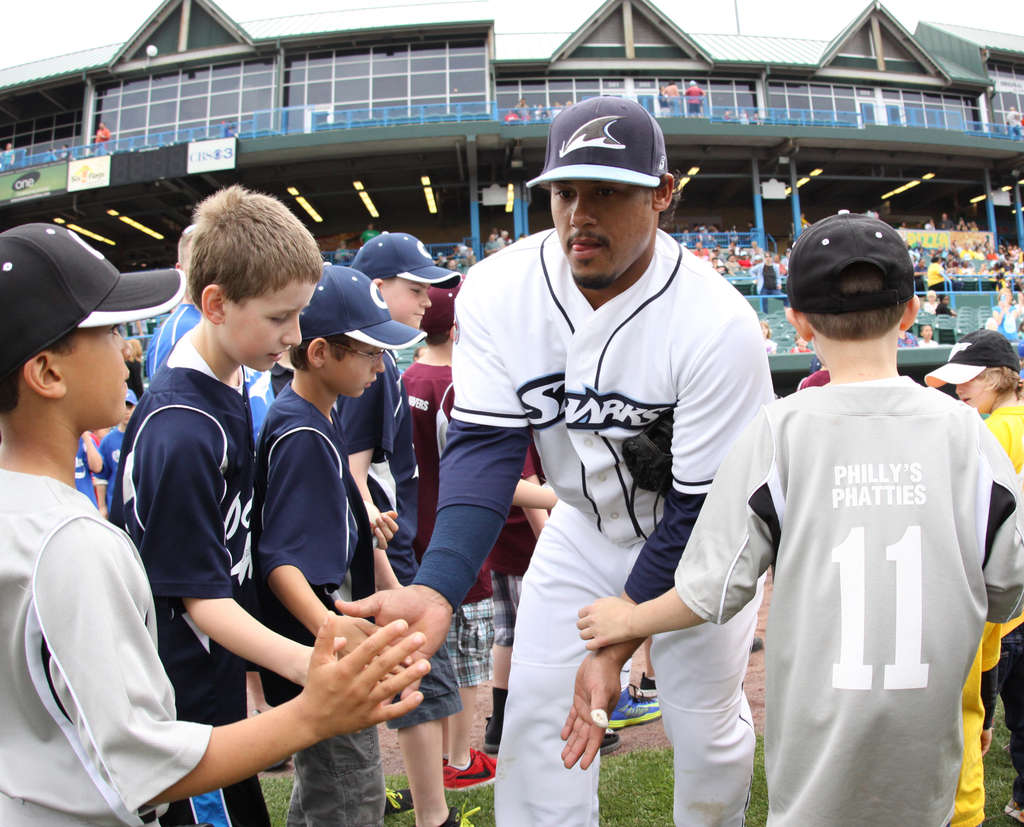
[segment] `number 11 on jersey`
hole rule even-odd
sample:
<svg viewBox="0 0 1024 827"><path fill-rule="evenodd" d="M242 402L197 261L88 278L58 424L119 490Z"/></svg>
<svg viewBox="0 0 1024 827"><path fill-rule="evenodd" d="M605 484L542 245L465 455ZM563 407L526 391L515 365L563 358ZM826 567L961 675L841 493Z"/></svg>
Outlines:
<svg viewBox="0 0 1024 827"><path fill-rule="evenodd" d="M894 663L885 664L883 686L886 690L926 688L930 666L921 662L923 613L922 600L923 577L922 572L921 529L918 525L908 526L900 541L885 548L887 561L895 563L896 599L893 639ZM839 565L841 608L840 661L833 665L832 686L837 689L871 690L874 666L864 663L866 615L866 572L867 558L864 527L858 526L851 529L846 539L832 550L832 560Z"/></svg>

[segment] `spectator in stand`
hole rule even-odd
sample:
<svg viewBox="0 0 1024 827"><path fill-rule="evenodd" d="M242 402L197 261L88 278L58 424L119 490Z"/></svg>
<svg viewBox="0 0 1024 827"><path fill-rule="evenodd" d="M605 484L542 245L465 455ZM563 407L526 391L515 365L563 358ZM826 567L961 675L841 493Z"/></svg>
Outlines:
<svg viewBox="0 0 1024 827"><path fill-rule="evenodd" d="M917 343L917 347L934 347L939 344L933 338L934 333L932 325L928 324L921 325L919 332L919 337Z"/></svg>
<svg viewBox="0 0 1024 827"><path fill-rule="evenodd" d="M998 305L993 312L994 316L997 320L999 332L1010 341L1016 342L1018 338L1017 331L1021 312L1019 306L1013 302L1012 296L1009 290L1002 290L999 295Z"/></svg>
<svg viewBox="0 0 1024 827"><path fill-rule="evenodd" d="M698 85L696 81L690 81L685 92L687 107L687 117L701 117L703 114L703 110L705 94L704 90Z"/></svg>
<svg viewBox="0 0 1024 827"><path fill-rule="evenodd" d="M770 355L777 354L778 344L772 339L772 332L770 326L767 321L761 319L760 325L765 341L766 352Z"/></svg>
<svg viewBox="0 0 1024 827"><path fill-rule="evenodd" d="M935 230L935 226L931 218L928 218L923 225L923 229L927 231L931 231Z"/></svg>
<svg viewBox="0 0 1024 827"><path fill-rule="evenodd" d="M934 315L937 311L938 304L939 304L937 295L934 290L928 290L926 294L926 298L921 307L921 311L925 313Z"/></svg>
<svg viewBox="0 0 1024 827"><path fill-rule="evenodd" d="M1008 130L1009 136L1015 139L1021 138L1021 131L1022 119L1020 113L1014 105L1006 114L1005 119Z"/></svg>
<svg viewBox="0 0 1024 827"><path fill-rule="evenodd" d="M708 259L710 256L710 251L704 247L702 241L698 240L695 248L693 251L694 255L701 258Z"/></svg>
<svg viewBox="0 0 1024 827"><path fill-rule="evenodd" d="M908 329L900 331L898 338L897 345L898 348L912 348L918 346L918 340Z"/></svg>
<svg viewBox="0 0 1024 827"><path fill-rule="evenodd" d="M7 169L14 165L15 153L12 141L8 141L5 146L3 154L0 157L0 169Z"/></svg>
<svg viewBox="0 0 1024 827"><path fill-rule="evenodd" d="M97 145L99 154L103 154L106 150L105 147L106 143L110 141L112 137L112 133L103 121L100 121L95 134L94 140Z"/></svg>
<svg viewBox="0 0 1024 827"><path fill-rule="evenodd" d="M954 230L954 224L947 213L943 212L938 225L938 230Z"/></svg>
<svg viewBox="0 0 1024 827"><path fill-rule="evenodd" d="M381 235L381 231L377 230L374 223L370 222L360 236L360 244L364 245L369 241L377 236Z"/></svg>
<svg viewBox="0 0 1024 827"><path fill-rule="evenodd" d="M813 353L807 341L798 335L793 346L789 351L789 353Z"/></svg>
<svg viewBox="0 0 1024 827"><path fill-rule="evenodd" d="M681 114L681 106L680 91L678 86L673 80L661 87L660 94L660 103L667 110L667 114L675 116Z"/></svg>
<svg viewBox="0 0 1024 827"><path fill-rule="evenodd" d="M931 257L931 262L927 269L926 278L927 287L931 289L937 286L945 283L946 277L941 258L937 253Z"/></svg>
<svg viewBox="0 0 1024 827"><path fill-rule="evenodd" d="M125 340L125 362L129 372L127 383L129 389L134 392L136 398L141 397L144 391L143 374L143 351L141 341L136 338Z"/></svg>
<svg viewBox="0 0 1024 827"><path fill-rule="evenodd" d="M939 303L936 309L936 315L949 315L955 317L957 314L952 308L950 304L950 297L943 293L939 298Z"/></svg>
<svg viewBox="0 0 1024 827"><path fill-rule="evenodd" d="M488 237L488 239L484 246L484 256L487 257L503 249L504 245L501 240L496 228L491 231Z"/></svg>

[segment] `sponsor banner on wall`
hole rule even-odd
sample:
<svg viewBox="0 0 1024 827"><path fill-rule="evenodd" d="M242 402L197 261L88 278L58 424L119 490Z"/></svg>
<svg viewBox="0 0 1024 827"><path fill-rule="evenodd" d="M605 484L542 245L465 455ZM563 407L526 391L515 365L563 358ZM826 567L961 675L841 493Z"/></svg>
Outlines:
<svg viewBox="0 0 1024 827"><path fill-rule="evenodd" d="M10 203L64 191L67 183L67 163L59 163L0 175L0 203Z"/></svg>
<svg viewBox="0 0 1024 827"><path fill-rule="evenodd" d="M960 248L973 249L976 245L983 249L987 247L992 247L994 241L993 236L990 232L982 231L935 231L911 229L899 229L898 231L909 247L920 247L926 249L948 249L953 242Z"/></svg>
<svg viewBox="0 0 1024 827"><path fill-rule="evenodd" d="M111 156L104 155L68 162L67 190L70 192L109 186L110 182Z"/></svg>
<svg viewBox="0 0 1024 827"><path fill-rule="evenodd" d="M237 139L232 137L205 141L190 142L188 146L188 163L187 170L189 174L219 170L232 169L236 168L237 148Z"/></svg>

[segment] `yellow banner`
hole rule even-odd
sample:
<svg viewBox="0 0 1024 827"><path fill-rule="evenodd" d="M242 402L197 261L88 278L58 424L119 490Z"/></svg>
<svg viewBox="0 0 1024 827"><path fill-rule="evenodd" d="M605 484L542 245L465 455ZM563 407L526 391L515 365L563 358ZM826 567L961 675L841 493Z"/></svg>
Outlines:
<svg viewBox="0 0 1024 827"><path fill-rule="evenodd" d="M951 232L945 231L919 230L910 230L900 229L899 232L903 237L909 247L921 247L929 249L949 249Z"/></svg>

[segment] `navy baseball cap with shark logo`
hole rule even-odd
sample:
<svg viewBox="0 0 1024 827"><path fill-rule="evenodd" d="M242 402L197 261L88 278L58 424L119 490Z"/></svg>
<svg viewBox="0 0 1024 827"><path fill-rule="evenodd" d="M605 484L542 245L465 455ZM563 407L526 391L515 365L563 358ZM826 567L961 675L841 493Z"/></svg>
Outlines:
<svg viewBox="0 0 1024 827"><path fill-rule="evenodd" d="M647 187L657 187L668 168L663 132L655 120L640 104L627 99L612 97L598 97L586 100L563 110L553 120L548 136L545 167L541 175L527 182L528 188L551 181L584 180L613 181Z"/></svg>

